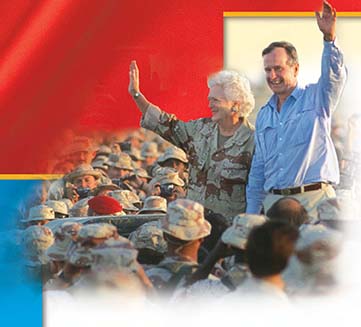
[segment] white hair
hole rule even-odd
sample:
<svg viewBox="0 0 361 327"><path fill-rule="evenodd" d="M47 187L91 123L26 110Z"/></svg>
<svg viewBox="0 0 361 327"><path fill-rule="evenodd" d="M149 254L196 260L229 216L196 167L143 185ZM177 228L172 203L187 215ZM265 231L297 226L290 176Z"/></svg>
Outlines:
<svg viewBox="0 0 361 327"><path fill-rule="evenodd" d="M239 101L241 104L239 114L240 117L247 117L252 111L255 105L255 101L254 96L251 90L250 83L248 79L235 71L223 70L211 75L208 79L208 88L218 85L222 87L224 91L227 101Z"/></svg>

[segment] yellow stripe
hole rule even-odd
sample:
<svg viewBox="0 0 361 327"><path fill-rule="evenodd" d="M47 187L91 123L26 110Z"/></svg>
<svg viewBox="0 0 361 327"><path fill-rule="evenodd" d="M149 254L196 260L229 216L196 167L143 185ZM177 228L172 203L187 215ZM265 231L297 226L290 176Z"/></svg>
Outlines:
<svg viewBox="0 0 361 327"><path fill-rule="evenodd" d="M0 180L49 180L58 179L64 176L62 175L64 174L0 174Z"/></svg>
<svg viewBox="0 0 361 327"><path fill-rule="evenodd" d="M228 12L228 11L223 13L223 17L314 17L316 13L312 12L235 12ZM361 17L361 12L338 12L337 15L339 17Z"/></svg>

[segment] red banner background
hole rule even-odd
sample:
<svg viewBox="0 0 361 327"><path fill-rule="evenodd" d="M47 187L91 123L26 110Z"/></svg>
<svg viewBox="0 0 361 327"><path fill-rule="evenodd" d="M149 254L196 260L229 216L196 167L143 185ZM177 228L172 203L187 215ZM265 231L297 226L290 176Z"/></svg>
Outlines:
<svg viewBox="0 0 361 327"><path fill-rule="evenodd" d="M207 92L206 79L209 74L222 68L223 58L223 11L315 11L321 8L323 2L310 0L236 1L231 0L193 1L179 0L175 1L163 0L152 1L142 0L129 1L111 0L76 0L42 1L13 0L0 2L1 21L0 60L0 149L2 154L0 162L0 173L46 173L46 162L54 147L62 143L66 129L81 133L95 130L116 131L122 128L139 126L139 114L127 92L129 61L136 58L141 71L141 89L150 100L183 119L189 119L207 115ZM361 1L335 0L331 2L338 11L361 11Z"/></svg>

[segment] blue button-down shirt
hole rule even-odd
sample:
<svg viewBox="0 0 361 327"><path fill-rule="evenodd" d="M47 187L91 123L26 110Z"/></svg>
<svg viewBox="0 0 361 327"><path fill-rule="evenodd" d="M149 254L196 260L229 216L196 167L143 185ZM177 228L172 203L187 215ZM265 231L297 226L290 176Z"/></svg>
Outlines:
<svg viewBox="0 0 361 327"><path fill-rule="evenodd" d="M247 187L247 213L259 213L266 193L273 189L284 189L322 181L337 184L339 180L339 174L338 163L334 146L330 135L331 129L331 114L336 107L339 100L346 81L346 69L343 63L343 54L334 42L324 42L321 76L317 84L310 84L304 87L297 86L283 104L279 113L277 109L277 96L273 95L265 106L260 109L256 122L255 142L256 146Z"/></svg>

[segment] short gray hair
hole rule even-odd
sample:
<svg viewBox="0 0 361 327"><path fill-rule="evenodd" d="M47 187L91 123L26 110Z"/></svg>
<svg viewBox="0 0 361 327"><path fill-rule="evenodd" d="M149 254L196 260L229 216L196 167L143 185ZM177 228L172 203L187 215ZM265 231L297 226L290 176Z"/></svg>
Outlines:
<svg viewBox="0 0 361 327"><path fill-rule="evenodd" d="M235 71L226 70L222 70L212 75L208 78L208 88L218 85L222 87L225 93L225 95L228 101L237 101L241 102L241 106L239 114L240 117L247 117L252 111L255 105L255 101L254 96L251 90L250 83L248 79Z"/></svg>

